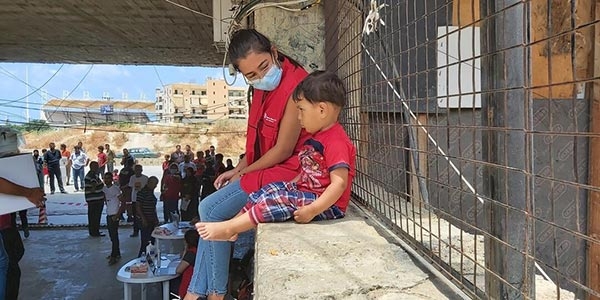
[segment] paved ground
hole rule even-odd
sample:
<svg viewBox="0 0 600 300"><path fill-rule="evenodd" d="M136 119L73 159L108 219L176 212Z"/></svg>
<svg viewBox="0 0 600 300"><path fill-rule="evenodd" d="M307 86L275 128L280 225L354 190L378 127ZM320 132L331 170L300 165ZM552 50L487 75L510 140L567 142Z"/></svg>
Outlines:
<svg viewBox="0 0 600 300"><path fill-rule="evenodd" d="M109 267L105 258L110 252L110 241L108 237L94 238L87 236L87 209L83 192L76 193L72 184L65 187L68 194L60 194L48 195L47 207L48 225L38 226L38 209L29 209L28 220L32 226L31 236L24 240L26 251L20 265L23 273L19 300L45 299L123 299L123 285L116 280L116 274L120 266L136 256L140 245L140 238L131 238L132 226L124 223L119 232L123 260L118 264ZM144 175L160 177L162 173L160 166L144 166ZM161 285L155 284L149 286L148 299L158 299L161 294ZM162 203L158 202L157 210L162 221ZM133 295L139 299L139 287L135 287ZM105 211L100 223L105 226ZM50 187L46 185L45 190L49 193ZM107 234L106 229L101 230Z"/></svg>
<svg viewBox="0 0 600 300"><path fill-rule="evenodd" d="M83 192L76 192L73 184L64 187L69 194L57 193L53 195L49 195L50 187L46 183L45 190L47 193L47 210L48 225L63 226L87 225L87 207L85 201ZM162 170L160 166L144 166L144 174L148 176L156 176L160 179L162 175ZM33 208L28 211L28 219L30 224L37 224L39 215L38 209ZM160 218L162 218L162 202L158 202L157 209ZM101 224L105 224L105 211L101 219ZM58 191L58 187L55 189Z"/></svg>

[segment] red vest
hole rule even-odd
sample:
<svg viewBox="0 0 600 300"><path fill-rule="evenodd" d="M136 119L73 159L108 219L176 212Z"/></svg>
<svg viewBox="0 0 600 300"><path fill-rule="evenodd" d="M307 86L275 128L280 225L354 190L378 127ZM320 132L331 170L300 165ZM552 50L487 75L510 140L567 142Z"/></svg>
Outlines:
<svg viewBox="0 0 600 300"><path fill-rule="evenodd" d="M286 58L282 64L283 73L281 81L278 87L274 90L269 92L255 89L250 107L247 131L245 157L249 166L263 154L275 146L279 131L279 124L283 116L287 103L298 83L304 79L308 74L303 68L296 67ZM287 180L293 179L300 171L297 155L301 148L304 142L309 136L307 132L303 129L295 148L292 156L286 160L270 168L247 173L242 177L240 182L241 186L246 193L254 192L258 190L266 184L276 181ZM255 152L260 148L260 154Z"/></svg>

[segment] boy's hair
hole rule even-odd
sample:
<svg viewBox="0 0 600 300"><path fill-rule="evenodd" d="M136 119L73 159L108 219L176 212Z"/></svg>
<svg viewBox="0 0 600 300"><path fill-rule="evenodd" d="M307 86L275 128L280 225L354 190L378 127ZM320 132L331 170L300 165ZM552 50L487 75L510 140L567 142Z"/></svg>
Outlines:
<svg viewBox="0 0 600 300"><path fill-rule="evenodd" d="M189 247L194 246L198 247L197 246L199 241L199 236L197 231L193 229L192 230L188 230L184 235L184 239Z"/></svg>
<svg viewBox="0 0 600 300"><path fill-rule="evenodd" d="M314 71L298 84L293 93L292 97L295 102L299 102L302 98L311 103L328 102L340 107L344 107L346 103L346 90L343 83L336 74L325 71Z"/></svg>

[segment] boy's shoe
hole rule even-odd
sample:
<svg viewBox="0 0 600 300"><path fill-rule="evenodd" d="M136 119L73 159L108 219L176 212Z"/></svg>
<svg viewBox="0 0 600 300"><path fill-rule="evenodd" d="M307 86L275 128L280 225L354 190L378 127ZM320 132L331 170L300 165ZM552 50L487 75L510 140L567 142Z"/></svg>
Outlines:
<svg viewBox="0 0 600 300"><path fill-rule="evenodd" d="M28 228L24 228L23 230L24 234L24 237L27 238L30 236L30 232Z"/></svg>
<svg viewBox="0 0 600 300"><path fill-rule="evenodd" d="M121 258L121 255L119 255L114 257L118 260L122 259ZM109 259L113 257L112 255L108 255L107 257L106 255L106 259Z"/></svg>

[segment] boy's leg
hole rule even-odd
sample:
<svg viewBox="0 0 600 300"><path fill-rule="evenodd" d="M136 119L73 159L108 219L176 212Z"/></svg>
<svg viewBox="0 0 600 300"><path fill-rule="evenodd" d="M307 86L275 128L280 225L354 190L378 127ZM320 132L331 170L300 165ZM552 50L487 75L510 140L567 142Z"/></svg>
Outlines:
<svg viewBox="0 0 600 300"><path fill-rule="evenodd" d="M110 256L114 258L120 257L120 249L118 233L118 227L119 223L118 219L118 215L115 215L111 216L107 216L106 220L110 239L112 244L111 250L111 254Z"/></svg>
<svg viewBox="0 0 600 300"><path fill-rule="evenodd" d="M298 197L298 193L303 193L296 190L290 191L284 182L277 186L277 183L268 185L253 195L244 208L244 213L230 220L222 222L204 223L198 223L196 226L200 236L206 240L229 240L233 238L238 234L254 228L259 223L283 221L290 220L293 216L293 212L298 208L288 199ZM253 206L249 207L251 202L255 202ZM316 196L310 192L309 195Z"/></svg>

